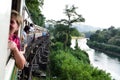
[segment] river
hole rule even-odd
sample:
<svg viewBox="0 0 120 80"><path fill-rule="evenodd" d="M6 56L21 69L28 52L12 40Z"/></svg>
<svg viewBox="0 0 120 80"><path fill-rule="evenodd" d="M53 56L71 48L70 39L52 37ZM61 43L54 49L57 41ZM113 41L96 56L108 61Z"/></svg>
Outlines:
<svg viewBox="0 0 120 80"><path fill-rule="evenodd" d="M82 39L78 39L78 45L80 48L81 49L87 52L88 53L91 65L95 66L93 67L98 67L98 68L106 71L106 72L111 74L112 78L112 79L116 80L120 80L120 73L119 75L120 71L120 57L116 56L112 56L104 53L102 52L95 51L94 49L89 48L87 44L86 45L87 40L84 38ZM71 46L73 49L75 45L75 41L77 40L73 39L72 38L71 44L72 42Z"/></svg>

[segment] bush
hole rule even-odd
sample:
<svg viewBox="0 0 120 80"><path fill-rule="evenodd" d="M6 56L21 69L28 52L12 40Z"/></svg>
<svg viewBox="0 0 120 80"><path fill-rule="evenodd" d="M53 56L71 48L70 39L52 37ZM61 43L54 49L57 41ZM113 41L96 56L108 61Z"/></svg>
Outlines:
<svg viewBox="0 0 120 80"><path fill-rule="evenodd" d="M96 69L98 68L93 68L90 64L89 65L87 61L88 59L87 55L82 51L80 50L76 50L68 49L68 51L58 50L54 51L56 50L52 51L52 52L50 56L50 64L51 62L50 66L51 74L52 77L56 76L56 78L55 79L51 78L50 80L111 80L110 74L108 74L104 71Z"/></svg>

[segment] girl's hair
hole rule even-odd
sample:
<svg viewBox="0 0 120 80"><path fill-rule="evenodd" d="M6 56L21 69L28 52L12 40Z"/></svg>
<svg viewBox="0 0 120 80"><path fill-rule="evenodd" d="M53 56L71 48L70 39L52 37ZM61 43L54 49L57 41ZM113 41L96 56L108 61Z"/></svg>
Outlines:
<svg viewBox="0 0 120 80"><path fill-rule="evenodd" d="M12 10L11 14L11 18L14 18L16 21L18 25L19 27L21 23L22 25L22 18L18 12L14 10Z"/></svg>

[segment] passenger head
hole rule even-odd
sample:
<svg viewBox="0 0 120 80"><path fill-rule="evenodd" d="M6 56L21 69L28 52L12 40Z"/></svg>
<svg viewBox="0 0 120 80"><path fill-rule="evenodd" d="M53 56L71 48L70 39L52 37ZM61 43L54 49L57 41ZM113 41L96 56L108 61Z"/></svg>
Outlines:
<svg viewBox="0 0 120 80"><path fill-rule="evenodd" d="M15 19L18 25L19 27L21 23L22 25L22 18L18 12L14 10L12 10L11 15L11 19Z"/></svg>
<svg viewBox="0 0 120 80"><path fill-rule="evenodd" d="M24 28L24 30L27 34L28 32L29 34L30 28L27 24Z"/></svg>
<svg viewBox="0 0 120 80"><path fill-rule="evenodd" d="M33 24L31 22L30 27L33 27Z"/></svg>
<svg viewBox="0 0 120 80"><path fill-rule="evenodd" d="M18 12L14 10L13 9L11 13L10 26L10 34L13 34L17 32L19 28L20 24L22 24L22 18Z"/></svg>

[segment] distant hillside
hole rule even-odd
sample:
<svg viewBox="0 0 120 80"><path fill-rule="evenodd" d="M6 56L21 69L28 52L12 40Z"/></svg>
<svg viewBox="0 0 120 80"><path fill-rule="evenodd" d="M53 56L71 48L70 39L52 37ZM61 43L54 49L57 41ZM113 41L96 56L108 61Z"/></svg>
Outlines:
<svg viewBox="0 0 120 80"><path fill-rule="evenodd" d="M100 29L100 28L87 25L74 25L74 27L78 29L79 32L90 32L88 31L92 32L90 31L95 31L99 29Z"/></svg>

